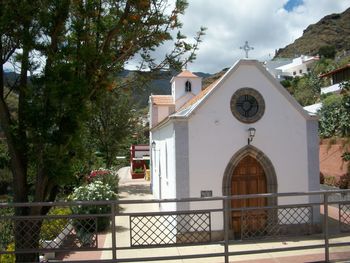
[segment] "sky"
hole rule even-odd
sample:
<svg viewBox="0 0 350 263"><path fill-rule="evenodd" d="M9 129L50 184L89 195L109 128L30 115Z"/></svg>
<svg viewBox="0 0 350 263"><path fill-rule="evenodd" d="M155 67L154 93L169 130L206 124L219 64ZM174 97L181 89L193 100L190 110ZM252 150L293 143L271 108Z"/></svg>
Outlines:
<svg viewBox="0 0 350 263"><path fill-rule="evenodd" d="M263 61L273 57L276 49L282 48L295 41L298 37L302 36L303 31L308 25L316 23L324 16L334 13L341 13L350 7L350 0L188 0L189 5L184 15L181 20L183 24L182 32L190 38L192 38L201 26L207 27L207 31L199 48L196 61L188 65L188 69L194 72L198 72L215 73L234 64L236 60L246 57L244 51L240 49L244 44L246 40L254 49L249 52L249 58L256 59Z"/></svg>
<svg viewBox="0 0 350 263"><path fill-rule="evenodd" d="M192 40L201 26L208 28L197 53L197 59L186 67L193 72L215 73L233 65L237 60L245 57L245 52L241 48L247 40L249 44L254 49L249 52L249 58L256 59L260 61L264 61L273 58L276 50L285 46L295 41L298 37L302 36L303 31L309 25L318 22L322 17L334 13L341 13L350 7L350 0L187 0L189 5L181 19L183 26L181 32L188 36L188 40ZM166 52L170 50L171 43L168 43L157 49L155 56L161 60ZM136 69L139 61L137 56L125 65L127 69ZM4 69L13 71L13 67L6 64Z"/></svg>

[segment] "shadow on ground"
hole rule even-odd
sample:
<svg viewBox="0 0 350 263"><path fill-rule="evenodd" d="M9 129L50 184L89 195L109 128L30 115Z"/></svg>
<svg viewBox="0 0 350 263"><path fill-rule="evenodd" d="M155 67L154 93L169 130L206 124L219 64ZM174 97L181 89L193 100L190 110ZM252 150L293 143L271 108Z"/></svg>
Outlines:
<svg viewBox="0 0 350 263"><path fill-rule="evenodd" d="M151 194L150 190L150 186L148 185L138 185L134 184L136 185L129 185L121 186L119 187L119 191L120 193L125 192L129 194L130 195L134 195L136 194L142 196L149 195Z"/></svg>
<svg viewBox="0 0 350 263"><path fill-rule="evenodd" d="M120 233L123 232L131 230L130 229L123 226L116 226L116 232Z"/></svg>

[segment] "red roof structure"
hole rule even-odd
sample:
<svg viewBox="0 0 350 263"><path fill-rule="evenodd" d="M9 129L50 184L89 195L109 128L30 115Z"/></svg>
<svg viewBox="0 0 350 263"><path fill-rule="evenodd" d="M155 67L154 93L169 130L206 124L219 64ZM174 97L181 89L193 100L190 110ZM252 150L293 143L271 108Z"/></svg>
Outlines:
<svg viewBox="0 0 350 263"><path fill-rule="evenodd" d="M184 69L181 73L176 76L177 77L182 77L193 78L197 78L198 76L189 71L190 70Z"/></svg>
<svg viewBox="0 0 350 263"><path fill-rule="evenodd" d="M350 68L350 64L348 64L342 67L326 73L320 75L321 78L333 75L339 72L343 71L348 68Z"/></svg>
<svg viewBox="0 0 350 263"><path fill-rule="evenodd" d="M170 95L153 95L151 96L152 100L152 103L155 105L174 105L173 97Z"/></svg>

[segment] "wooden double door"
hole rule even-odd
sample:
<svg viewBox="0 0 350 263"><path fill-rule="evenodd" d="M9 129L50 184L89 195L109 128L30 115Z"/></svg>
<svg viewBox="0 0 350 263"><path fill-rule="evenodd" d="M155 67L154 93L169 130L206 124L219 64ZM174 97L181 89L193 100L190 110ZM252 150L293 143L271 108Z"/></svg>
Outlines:
<svg viewBox="0 0 350 263"><path fill-rule="evenodd" d="M252 194L267 193L267 184L264 170L260 163L254 158L250 156L246 156L237 165L233 172L231 184L231 195L241 195ZM267 214L264 209L249 210L250 220L245 222L250 231L256 231L264 227L266 223ZM249 199L232 200L231 206L232 208L255 207L267 206L267 202L266 198L251 198ZM241 218L241 211L232 211L232 226L235 234L240 233L242 225Z"/></svg>

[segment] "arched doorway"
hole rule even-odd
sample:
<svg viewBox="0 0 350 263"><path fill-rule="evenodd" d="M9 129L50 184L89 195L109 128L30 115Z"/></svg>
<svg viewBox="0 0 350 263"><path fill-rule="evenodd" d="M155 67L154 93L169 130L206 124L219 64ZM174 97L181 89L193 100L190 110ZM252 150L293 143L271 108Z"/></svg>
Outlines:
<svg viewBox="0 0 350 263"><path fill-rule="evenodd" d="M266 178L264 170L259 162L253 157L248 155L243 158L237 165L234 170L231 179L231 195L239 195L254 194L267 193L267 185ZM236 199L231 201L231 207L235 209L245 207L262 207L267 205L267 201L266 198L252 198L248 199ZM262 209L263 210L254 210L250 211L250 216L253 217L259 218L259 220L251 220L247 222L248 226L244 226L254 231L265 226L265 224L267 215L266 211ZM241 218L242 214L241 211L232 211L232 225L234 233L241 233Z"/></svg>
<svg viewBox="0 0 350 263"><path fill-rule="evenodd" d="M230 160L225 170L223 178L223 195L227 196L241 194L250 194L263 192L264 193L277 193L277 179L274 167L269 159L262 151L251 145L247 145L234 154ZM237 203L239 201L231 202L231 208L244 205L255 206L265 206L263 205L273 206L277 205L277 198L269 198L267 199L253 200L247 203ZM240 232L240 221L238 221L238 214L231 213L227 219L230 223L231 232ZM276 216L270 213L269 213L268 218ZM239 180L245 177L247 178L243 180ZM256 226L260 226L257 223Z"/></svg>

